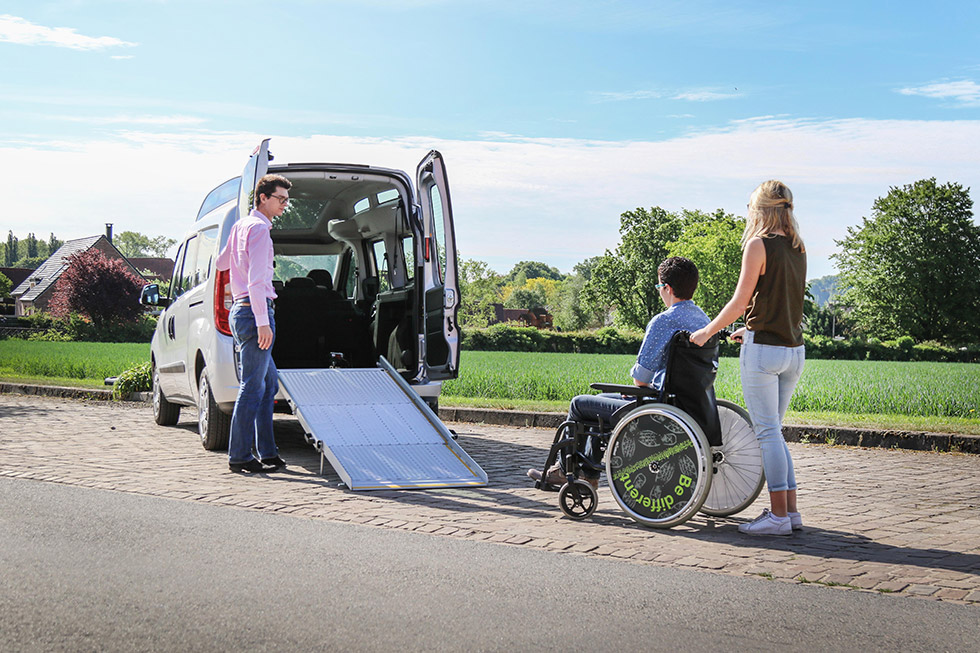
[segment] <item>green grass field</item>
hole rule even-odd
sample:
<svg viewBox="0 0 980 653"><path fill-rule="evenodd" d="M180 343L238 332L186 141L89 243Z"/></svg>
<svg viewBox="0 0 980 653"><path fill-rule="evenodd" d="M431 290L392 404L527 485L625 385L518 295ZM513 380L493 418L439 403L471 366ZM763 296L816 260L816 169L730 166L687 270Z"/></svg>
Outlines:
<svg viewBox="0 0 980 653"><path fill-rule="evenodd" d="M980 433L980 364L809 360L793 398L788 422L970 433ZM463 351L460 378L445 383L442 404L535 410L564 411L573 395L590 393L589 382L631 383L628 373L636 357L629 355L596 355ZM104 379L149 359L149 343L126 344L37 342L9 339L0 341L0 379L56 385L101 386ZM723 358L715 388L719 397L742 403L737 358Z"/></svg>
<svg viewBox="0 0 980 653"><path fill-rule="evenodd" d="M886 415L954 418L979 421L977 411L980 406L980 364L812 360L807 363L789 409L795 413L815 412L860 415ZM482 400L533 400L566 405L573 395L593 392L589 387L589 382L632 383L628 373L636 358L629 355L591 355L463 351L460 377L445 384L444 395L448 398L478 398ZM738 359L725 357L721 361L715 387L719 397L742 403Z"/></svg>
<svg viewBox="0 0 980 653"><path fill-rule="evenodd" d="M126 369L150 359L150 343L38 342L15 339L0 340L0 378L29 380L50 378L58 380L60 385L73 380L84 382L87 388L92 385L102 385L104 378L115 376Z"/></svg>

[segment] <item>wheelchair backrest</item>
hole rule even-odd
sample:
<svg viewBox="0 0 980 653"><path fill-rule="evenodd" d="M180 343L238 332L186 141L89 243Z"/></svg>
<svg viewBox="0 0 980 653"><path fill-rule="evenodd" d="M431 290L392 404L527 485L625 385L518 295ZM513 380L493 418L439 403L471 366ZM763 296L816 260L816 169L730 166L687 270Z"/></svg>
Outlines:
<svg viewBox="0 0 980 653"><path fill-rule="evenodd" d="M719 335L713 335L702 348L691 342L687 331L679 331L673 337L669 345L663 391L663 401L675 405L693 417L702 428L711 446L722 446L721 428L713 385L717 374L719 350Z"/></svg>

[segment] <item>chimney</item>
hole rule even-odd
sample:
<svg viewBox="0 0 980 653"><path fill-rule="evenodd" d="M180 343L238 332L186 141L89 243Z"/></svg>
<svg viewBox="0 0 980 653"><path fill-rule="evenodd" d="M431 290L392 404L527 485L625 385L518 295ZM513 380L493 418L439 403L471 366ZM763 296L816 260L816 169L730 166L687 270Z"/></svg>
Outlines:
<svg viewBox="0 0 980 653"><path fill-rule="evenodd" d="M112 243L113 238L112 231L113 223L105 223L106 229L105 235L108 241Z"/></svg>

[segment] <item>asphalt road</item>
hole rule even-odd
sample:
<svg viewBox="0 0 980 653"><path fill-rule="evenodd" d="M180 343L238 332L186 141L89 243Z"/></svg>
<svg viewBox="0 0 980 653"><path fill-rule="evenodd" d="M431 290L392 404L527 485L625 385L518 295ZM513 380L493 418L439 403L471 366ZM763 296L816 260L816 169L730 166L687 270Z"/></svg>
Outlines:
<svg viewBox="0 0 980 653"><path fill-rule="evenodd" d="M980 611L974 606L735 577L347 524L26 480L0 478L0 651L206 651L222 650L475 651L532 648L546 651L579 649L710 650L979 650Z"/></svg>

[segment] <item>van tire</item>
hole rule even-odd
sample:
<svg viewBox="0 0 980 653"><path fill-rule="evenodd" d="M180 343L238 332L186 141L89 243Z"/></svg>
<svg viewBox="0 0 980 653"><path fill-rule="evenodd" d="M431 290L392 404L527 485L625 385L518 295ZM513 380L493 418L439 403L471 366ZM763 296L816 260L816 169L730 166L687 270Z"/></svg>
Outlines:
<svg viewBox="0 0 980 653"><path fill-rule="evenodd" d="M180 412L180 405L169 402L164 395L160 387L159 378L159 372L154 364L152 367L152 404L154 419L158 425L167 426L172 426L178 423Z"/></svg>
<svg viewBox="0 0 980 653"><path fill-rule="evenodd" d="M203 447L210 451L227 450L231 423L231 416L221 411L214 399L211 391L206 368L201 371L199 379L198 418L199 433Z"/></svg>

